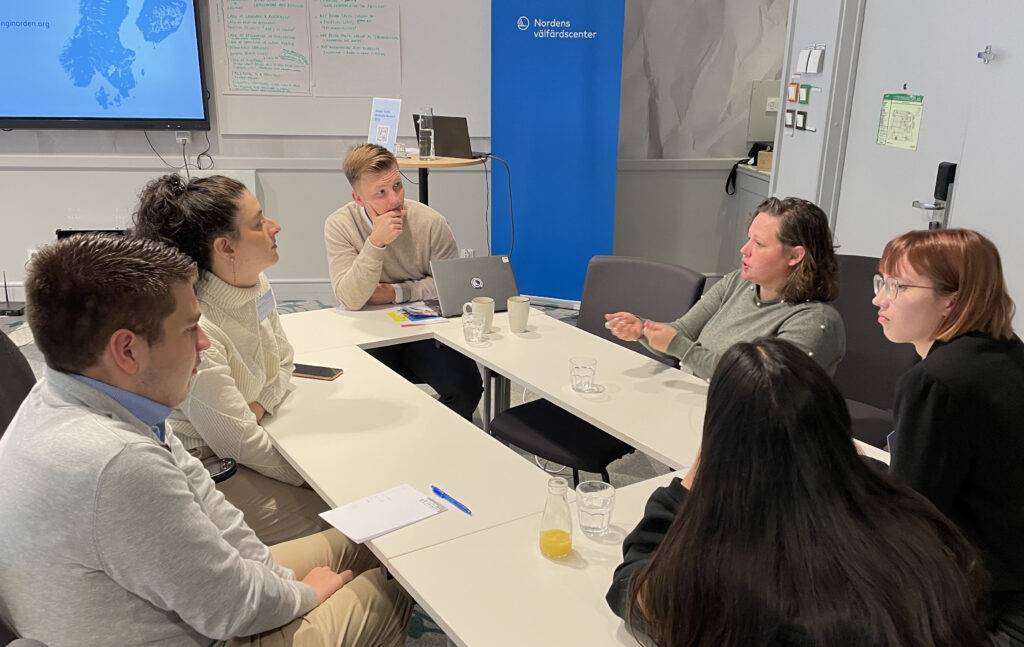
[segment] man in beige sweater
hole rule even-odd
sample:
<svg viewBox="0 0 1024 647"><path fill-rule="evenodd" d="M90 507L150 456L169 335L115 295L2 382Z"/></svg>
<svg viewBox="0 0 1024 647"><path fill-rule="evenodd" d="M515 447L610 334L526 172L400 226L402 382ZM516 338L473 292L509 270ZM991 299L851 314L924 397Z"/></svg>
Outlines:
<svg viewBox="0 0 1024 647"><path fill-rule="evenodd" d="M443 216L426 205L406 199L397 160L386 148L365 143L352 149L343 161L343 169L352 188L352 201L329 216L325 225L325 237L332 287L337 298L347 309L358 310L367 305L380 305L437 298L429 263L435 259L449 259L457 256L457 247L451 231ZM429 340L369 350L372 355L411 381L428 383L439 394L441 402L470 421L482 394L482 381L475 363L452 349Z"/></svg>

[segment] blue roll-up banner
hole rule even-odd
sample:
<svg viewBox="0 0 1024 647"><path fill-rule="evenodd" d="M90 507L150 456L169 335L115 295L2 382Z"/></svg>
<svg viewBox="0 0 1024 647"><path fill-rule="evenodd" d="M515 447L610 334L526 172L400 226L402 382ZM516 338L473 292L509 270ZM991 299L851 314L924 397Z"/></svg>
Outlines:
<svg viewBox="0 0 1024 647"><path fill-rule="evenodd" d="M492 0L492 67L492 152L510 165L514 219L514 245L512 261L520 291L525 294L575 300L580 298L588 261L594 254L612 254L613 241L624 12L624 0ZM493 160L493 192L492 253L505 253L512 243L509 196L503 164Z"/></svg>

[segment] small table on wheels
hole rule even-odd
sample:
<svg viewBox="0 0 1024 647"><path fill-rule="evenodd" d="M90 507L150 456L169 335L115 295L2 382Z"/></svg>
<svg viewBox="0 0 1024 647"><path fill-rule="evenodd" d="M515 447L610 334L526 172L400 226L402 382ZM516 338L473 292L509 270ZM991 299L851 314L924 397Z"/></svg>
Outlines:
<svg viewBox="0 0 1024 647"><path fill-rule="evenodd" d="M418 155L407 158L398 158L398 164L400 168L419 168L419 203L428 204L428 178L429 170L470 166L484 163L487 158L468 158L436 157L432 160L421 160Z"/></svg>

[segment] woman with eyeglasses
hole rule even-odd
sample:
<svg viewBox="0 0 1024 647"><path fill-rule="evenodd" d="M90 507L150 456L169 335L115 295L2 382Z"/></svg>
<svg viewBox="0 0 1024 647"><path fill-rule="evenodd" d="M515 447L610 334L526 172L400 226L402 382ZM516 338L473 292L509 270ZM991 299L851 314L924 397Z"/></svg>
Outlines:
<svg viewBox="0 0 1024 647"><path fill-rule="evenodd" d="M889 341L913 344L922 361L910 369L897 385L894 409L895 429L890 435L891 471L930 500L964 531L980 552L992 580L991 599L996 631L1024 644L1024 345L1011 328L1014 306L1006 290L999 253L993 243L975 231L961 229L912 231L887 243L874 284L878 319Z"/></svg>
<svg viewBox="0 0 1024 647"><path fill-rule="evenodd" d="M881 647L982 645L985 636L978 614L986 576L976 554L962 534L923 497L860 459L852 442L850 418L845 401L823 369L792 344L771 338L735 345L724 354L710 382L700 459L684 480L676 479L650 496L642 521L623 543L624 562L616 569L606 601L644 643L663 647Z"/></svg>
<svg viewBox="0 0 1024 647"><path fill-rule="evenodd" d="M787 199L770 198L761 204L753 214L748 230L748 241L741 249L741 268L723 277L680 319L666 323L645 320L630 312L606 313L606 325L618 339L638 342L654 352L677 359L696 376L709 379L722 353L735 343L765 336L774 336L791 342L814 358L831 376L845 353L845 331L841 317L830 302L838 296L838 268L826 214L810 201L792 197Z"/></svg>

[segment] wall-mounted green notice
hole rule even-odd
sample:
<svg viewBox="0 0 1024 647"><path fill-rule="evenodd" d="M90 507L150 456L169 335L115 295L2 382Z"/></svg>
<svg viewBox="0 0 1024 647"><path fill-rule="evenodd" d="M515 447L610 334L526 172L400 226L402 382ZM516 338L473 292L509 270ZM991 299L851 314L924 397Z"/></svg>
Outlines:
<svg viewBox="0 0 1024 647"><path fill-rule="evenodd" d="M878 144L916 151L923 107L923 95L897 94L884 94L883 99L876 142Z"/></svg>

